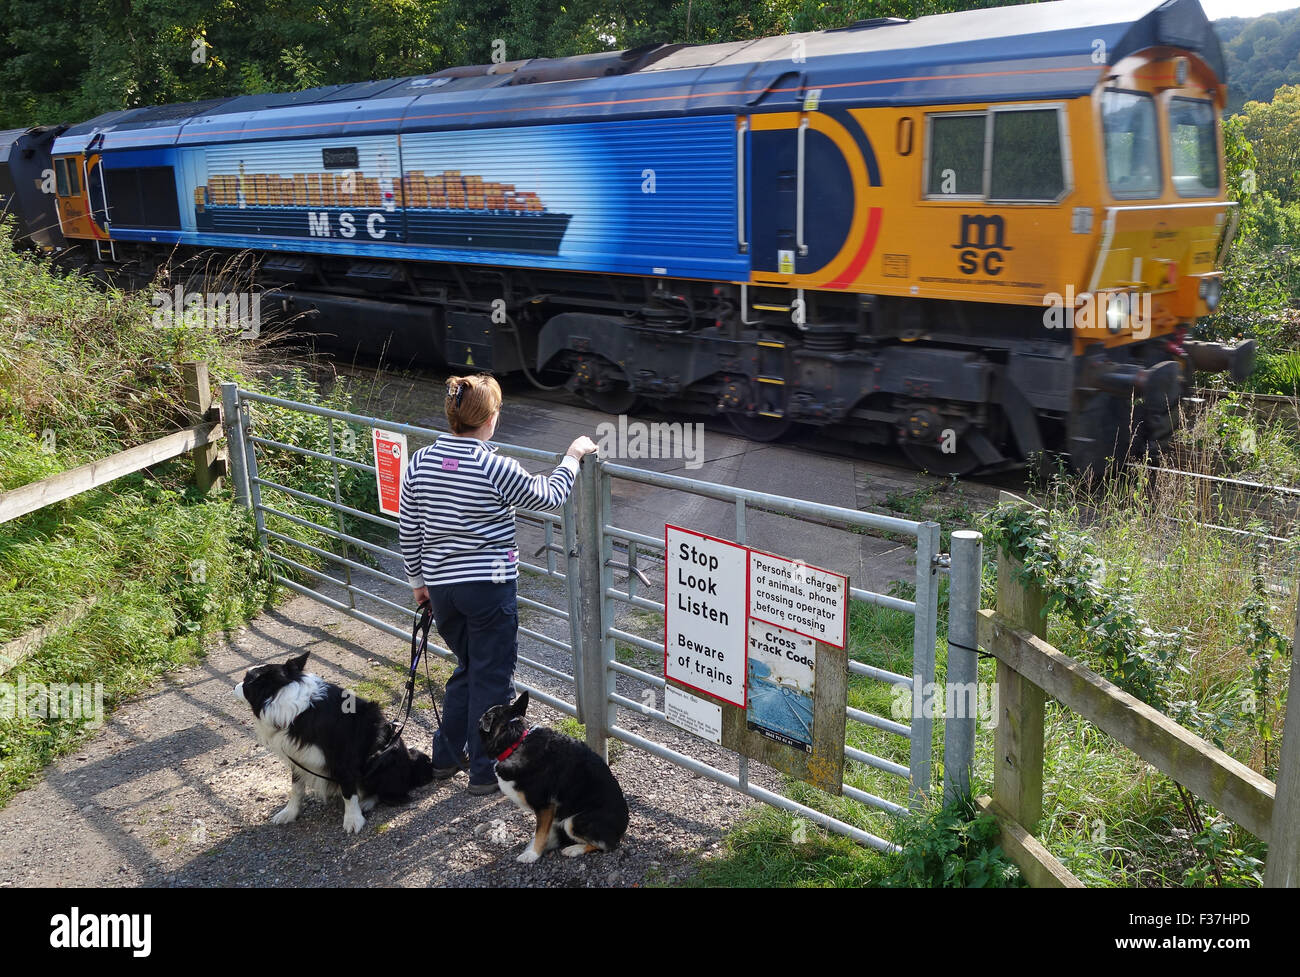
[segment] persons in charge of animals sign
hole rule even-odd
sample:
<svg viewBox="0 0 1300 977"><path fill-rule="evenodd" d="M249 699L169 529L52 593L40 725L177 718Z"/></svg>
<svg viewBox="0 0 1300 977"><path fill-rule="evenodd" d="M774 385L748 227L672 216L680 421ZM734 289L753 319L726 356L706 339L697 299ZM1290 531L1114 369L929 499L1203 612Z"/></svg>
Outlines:
<svg viewBox="0 0 1300 977"><path fill-rule="evenodd" d="M846 577L796 561L752 550L749 554L749 616L841 649L846 647L848 582Z"/></svg>

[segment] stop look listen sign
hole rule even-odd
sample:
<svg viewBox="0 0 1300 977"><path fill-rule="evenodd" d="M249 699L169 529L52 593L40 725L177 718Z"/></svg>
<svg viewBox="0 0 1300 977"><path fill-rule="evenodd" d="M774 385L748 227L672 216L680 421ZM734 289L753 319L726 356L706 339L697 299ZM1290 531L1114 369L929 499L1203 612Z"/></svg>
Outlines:
<svg viewBox="0 0 1300 977"><path fill-rule="evenodd" d="M679 683L744 708L746 667L744 634L747 608L748 548L693 531L665 525L665 536L667 577L665 599L665 676Z"/></svg>

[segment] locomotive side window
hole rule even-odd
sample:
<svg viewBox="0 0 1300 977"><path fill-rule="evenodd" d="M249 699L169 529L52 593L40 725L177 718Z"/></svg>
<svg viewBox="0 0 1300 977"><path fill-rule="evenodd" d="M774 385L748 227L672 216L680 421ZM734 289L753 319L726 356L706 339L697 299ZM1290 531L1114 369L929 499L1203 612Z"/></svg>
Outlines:
<svg viewBox="0 0 1300 977"><path fill-rule="evenodd" d="M928 120L926 196L942 198L978 198L984 195L985 148L986 138L986 112L931 115Z"/></svg>
<svg viewBox="0 0 1300 977"><path fill-rule="evenodd" d="M1209 102L1179 97L1174 97L1169 104L1169 124L1172 179L1176 191L1182 196L1202 196L1218 194L1219 186L1218 155L1214 111Z"/></svg>
<svg viewBox="0 0 1300 977"><path fill-rule="evenodd" d="M1064 194L1066 185L1060 118L1057 108L1043 109L994 110L989 189L989 199L1055 202Z"/></svg>
<svg viewBox="0 0 1300 977"><path fill-rule="evenodd" d="M1149 95L1113 90L1102 93L1101 106L1107 174L1111 193L1118 198L1147 198L1160 196L1161 180L1157 119L1154 101Z"/></svg>
<svg viewBox="0 0 1300 977"><path fill-rule="evenodd" d="M75 158L58 158L54 162L56 181L56 195L62 197L74 196L80 193L79 176Z"/></svg>

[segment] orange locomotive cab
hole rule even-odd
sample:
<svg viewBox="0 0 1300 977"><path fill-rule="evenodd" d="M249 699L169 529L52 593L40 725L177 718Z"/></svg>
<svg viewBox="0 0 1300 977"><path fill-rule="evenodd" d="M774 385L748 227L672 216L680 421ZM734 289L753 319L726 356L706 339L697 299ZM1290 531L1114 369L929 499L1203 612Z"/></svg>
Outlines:
<svg viewBox="0 0 1300 977"><path fill-rule="evenodd" d="M99 154L77 154L54 157L56 205L65 238L93 241L111 247L110 241L108 207Z"/></svg>
<svg viewBox="0 0 1300 977"><path fill-rule="evenodd" d="M1137 395L1145 440L1158 444L1172 431L1175 408L1196 370L1229 370L1240 380L1253 370L1255 347L1252 340L1230 347L1186 339L1197 318L1214 312L1222 295L1222 263L1236 229L1235 203L1228 200L1220 118L1227 94L1209 66L1194 53L1167 48L1153 48L1122 60L1102 80L1093 99L1099 146L1102 219L1092 269L1082 298L1092 316L1075 314L1074 346L1078 358L1071 454L1076 461L1095 455L1094 464L1132 435L1130 420L1115 409L1088 408L1099 393ZM1080 422L1092 416L1091 428Z"/></svg>

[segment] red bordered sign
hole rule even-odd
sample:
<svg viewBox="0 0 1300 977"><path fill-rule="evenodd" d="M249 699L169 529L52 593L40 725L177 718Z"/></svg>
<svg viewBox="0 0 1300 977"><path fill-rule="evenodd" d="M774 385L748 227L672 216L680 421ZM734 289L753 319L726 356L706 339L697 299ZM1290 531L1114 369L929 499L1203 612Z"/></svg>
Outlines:
<svg viewBox="0 0 1300 977"><path fill-rule="evenodd" d="M372 429L380 513L393 516L399 515L400 490L402 477L407 465L407 442L404 434L386 432L379 429Z"/></svg>
<svg viewBox="0 0 1300 977"><path fill-rule="evenodd" d="M691 530L665 524L665 678L745 709L747 703L746 634L748 548Z"/></svg>
<svg viewBox="0 0 1300 977"><path fill-rule="evenodd" d="M840 649L846 648L847 636L849 585L846 576L812 566L802 562L750 549L748 568L748 616L767 624L774 625Z"/></svg>

